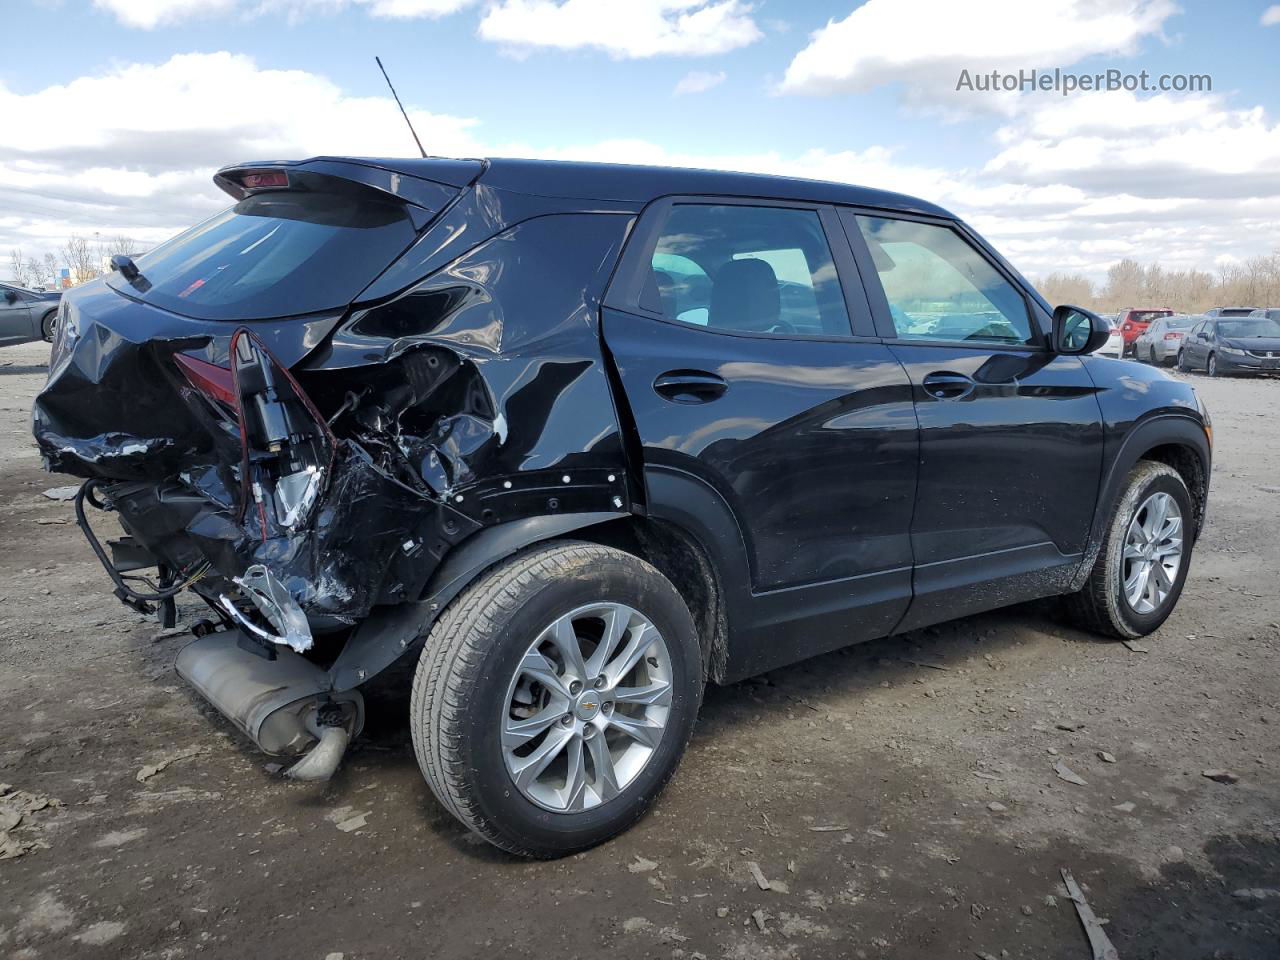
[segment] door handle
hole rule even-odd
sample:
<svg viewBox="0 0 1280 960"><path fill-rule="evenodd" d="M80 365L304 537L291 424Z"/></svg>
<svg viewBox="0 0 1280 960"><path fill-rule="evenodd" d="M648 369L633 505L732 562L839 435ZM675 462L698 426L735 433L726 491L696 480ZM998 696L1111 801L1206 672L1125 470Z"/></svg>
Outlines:
<svg viewBox="0 0 1280 960"><path fill-rule="evenodd" d="M724 379L714 374L703 371L677 370L658 375L653 384L653 389L661 396L674 402L685 403L703 403L716 399L725 393L728 385Z"/></svg>
<svg viewBox="0 0 1280 960"><path fill-rule="evenodd" d="M938 371L928 374L923 378L922 385L925 392L936 399L957 399L966 395L975 387L974 381L968 375L947 371Z"/></svg>

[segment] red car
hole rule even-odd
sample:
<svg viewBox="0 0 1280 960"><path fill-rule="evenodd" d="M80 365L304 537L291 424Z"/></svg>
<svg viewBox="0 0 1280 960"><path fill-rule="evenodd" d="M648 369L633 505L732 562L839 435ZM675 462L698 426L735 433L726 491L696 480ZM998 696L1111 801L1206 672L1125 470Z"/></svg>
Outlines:
<svg viewBox="0 0 1280 960"><path fill-rule="evenodd" d="M1122 311L1119 317L1119 325L1123 341L1122 356L1136 356L1135 341L1147 329L1151 322L1158 318L1172 316L1174 312L1169 308L1141 309L1130 308Z"/></svg>

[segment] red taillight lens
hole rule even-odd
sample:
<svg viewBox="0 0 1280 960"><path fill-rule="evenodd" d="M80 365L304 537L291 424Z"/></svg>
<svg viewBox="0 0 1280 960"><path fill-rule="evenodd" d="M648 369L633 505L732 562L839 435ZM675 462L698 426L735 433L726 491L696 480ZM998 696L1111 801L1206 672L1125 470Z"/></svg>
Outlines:
<svg viewBox="0 0 1280 960"><path fill-rule="evenodd" d="M268 171L242 174L239 179L242 186L247 190L254 190L278 188L288 188L289 182L287 174L281 171Z"/></svg>
<svg viewBox="0 0 1280 960"><path fill-rule="evenodd" d="M1169 332L1164 335L1164 340L1174 340L1182 338L1182 334L1178 332Z"/></svg>
<svg viewBox="0 0 1280 960"><path fill-rule="evenodd" d="M179 353L174 355L174 361L192 386L208 397L224 404L234 410L238 408L238 402L231 370L202 360Z"/></svg>

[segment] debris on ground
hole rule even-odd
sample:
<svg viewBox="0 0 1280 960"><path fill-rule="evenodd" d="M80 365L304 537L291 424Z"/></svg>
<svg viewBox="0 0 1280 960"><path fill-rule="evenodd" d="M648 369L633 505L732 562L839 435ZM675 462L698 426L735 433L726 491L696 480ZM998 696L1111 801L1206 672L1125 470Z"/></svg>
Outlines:
<svg viewBox="0 0 1280 960"><path fill-rule="evenodd" d="M1055 724L1056 729L1067 732L1076 732L1080 730L1084 727L1084 723L1077 721L1060 721Z"/></svg>
<svg viewBox="0 0 1280 960"><path fill-rule="evenodd" d="M1257 900L1280 899L1280 888L1244 888L1233 891L1232 896L1238 899L1245 900Z"/></svg>
<svg viewBox="0 0 1280 960"><path fill-rule="evenodd" d="M1117 763L1116 759L1114 755L1106 751L1099 751L1097 755L1103 761L1107 763Z"/></svg>
<svg viewBox="0 0 1280 960"><path fill-rule="evenodd" d="M658 863L638 855L634 859L628 866L629 873L643 873L653 871L658 867Z"/></svg>
<svg viewBox="0 0 1280 960"><path fill-rule="evenodd" d="M1122 813L1131 813L1135 809L1135 805L1132 801L1127 801L1114 805L1113 809Z"/></svg>
<svg viewBox="0 0 1280 960"><path fill-rule="evenodd" d="M997 801L993 801L987 804L987 809L994 813L1002 813L1007 811L1007 806Z"/></svg>
<svg viewBox="0 0 1280 960"><path fill-rule="evenodd" d="M1230 771L1223 769L1207 769L1202 771L1202 776L1213 781L1224 784L1234 784L1238 782L1239 777Z"/></svg>
<svg viewBox="0 0 1280 960"><path fill-rule="evenodd" d="M343 832L350 833L363 828L367 825L367 820L372 811L366 811L358 813L354 812L354 808L347 806L342 806L330 812L326 818L335 825L337 829Z"/></svg>
<svg viewBox="0 0 1280 960"><path fill-rule="evenodd" d="M815 832L819 833L828 832L845 832L849 830L848 825L823 825L819 826L814 826L809 828L810 832Z"/></svg>
<svg viewBox="0 0 1280 960"><path fill-rule="evenodd" d="M767 920L771 919L770 915L760 909L756 909L751 915L752 919L761 933L767 932L766 925Z"/></svg>
<svg viewBox="0 0 1280 960"><path fill-rule="evenodd" d="M768 880L764 875L758 863L754 861L748 861L746 865L761 890L766 891L770 890L770 884Z"/></svg>
<svg viewBox="0 0 1280 960"><path fill-rule="evenodd" d="M78 484L47 489L42 493L46 498L57 501L69 501L74 499L80 490L80 485Z"/></svg>
<svg viewBox="0 0 1280 960"><path fill-rule="evenodd" d="M153 764L144 765L136 775L136 781L144 782L166 769L170 765L181 760L197 756L205 752L205 748L200 746L191 746L166 755Z"/></svg>
<svg viewBox="0 0 1280 960"><path fill-rule="evenodd" d="M1070 769L1063 761L1059 760L1054 765L1054 770L1057 776L1066 782L1083 786L1087 785L1087 781Z"/></svg>
<svg viewBox="0 0 1280 960"><path fill-rule="evenodd" d="M29 837L20 837L14 831L32 826L30 814L62 806L61 802L55 798L34 794L27 791L14 789L10 784L0 784L0 861L18 858L36 848L47 846L42 841Z"/></svg>
<svg viewBox="0 0 1280 960"><path fill-rule="evenodd" d="M1122 642L1124 646L1133 652L1146 654L1150 652L1149 648L1135 640L1123 640Z"/></svg>
<svg viewBox="0 0 1280 960"><path fill-rule="evenodd" d="M1105 933L1102 923L1093 912L1070 871L1064 867L1061 873L1068 895L1075 905L1078 916L1087 936L1092 953L1092 960L1119 960L1118 952Z"/></svg>

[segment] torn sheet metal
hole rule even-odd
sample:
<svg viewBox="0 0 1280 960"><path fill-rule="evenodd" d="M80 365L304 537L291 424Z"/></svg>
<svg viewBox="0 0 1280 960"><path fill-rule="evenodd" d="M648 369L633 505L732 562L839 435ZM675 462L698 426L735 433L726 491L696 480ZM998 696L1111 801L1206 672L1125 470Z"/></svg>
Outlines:
<svg viewBox="0 0 1280 960"><path fill-rule="evenodd" d="M576 511L617 511L629 503L623 447L598 339L598 303L631 219L617 212L545 215L499 230L500 205L491 202L480 216L472 199L467 230L446 219L423 235L439 265L403 292L339 315L235 324L178 317L94 282L68 294L68 322L56 346L48 383L34 404L33 429L48 469L107 480L100 493L129 535L172 570L178 582L208 566L193 587L225 619L266 642L309 652L326 635L345 636L377 610L420 601L428 578L454 546L485 527L528 517Z"/></svg>

